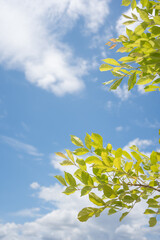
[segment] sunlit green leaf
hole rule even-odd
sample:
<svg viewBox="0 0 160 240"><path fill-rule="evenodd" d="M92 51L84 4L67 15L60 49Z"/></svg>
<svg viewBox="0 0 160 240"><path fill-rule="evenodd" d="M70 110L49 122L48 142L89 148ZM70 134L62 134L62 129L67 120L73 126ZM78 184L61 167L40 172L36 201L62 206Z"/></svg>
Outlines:
<svg viewBox="0 0 160 240"><path fill-rule="evenodd" d="M103 59L103 61L109 64L117 66L121 66L120 65L116 60L111 58L106 58L108 59Z"/></svg>
<svg viewBox="0 0 160 240"><path fill-rule="evenodd" d="M156 217L151 217L149 221L149 226L152 227L156 225L157 221Z"/></svg>
<svg viewBox="0 0 160 240"><path fill-rule="evenodd" d="M67 185L64 178L62 176L56 175L55 177L62 185L67 186Z"/></svg>
<svg viewBox="0 0 160 240"><path fill-rule="evenodd" d="M80 146L83 147L84 146L83 143L80 138L77 137L73 135L71 135L71 139L72 143L76 145L76 146Z"/></svg>
<svg viewBox="0 0 160 240"><path fill-rule="evenodd" d="M70 173L64 172L65 174L65 179L68 184L72 186L76 186L76 182L74 178Z"/></svg>

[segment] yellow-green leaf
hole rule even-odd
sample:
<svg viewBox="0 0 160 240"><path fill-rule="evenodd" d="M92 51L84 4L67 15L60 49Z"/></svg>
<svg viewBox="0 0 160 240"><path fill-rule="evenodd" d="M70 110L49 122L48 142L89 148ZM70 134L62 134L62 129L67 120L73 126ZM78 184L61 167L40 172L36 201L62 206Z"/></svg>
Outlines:
<svg viewBox="0 0 160 240"><path fill-rule="evenodd" d="M71 135L71 139L72 143L76 145L76 146L80 146L83 147L84 146L83 143L80 138L77 137L73 135Z"/></svg>
<svg viewBox="0 0 160 240"><path fill-rule="evenodd" d="M65 179L68 184L75 187L76 186L76 182L74 178L70 173L64 172L65 174Z"/></svg>
<svg viewBox="0 0 160 240"><path fill-rule="evenodd" d="M133 163L134 162L126 162L125 167L125 171L127 172L132 169Z"/></svg>
<svg viewBox="0 0 160 240"><path fill-rule="evenodd" d="M102 64L99 69L101 70L99 71L107 71L113 69L113 67L107 64Z"/></svg>
<svg viewBox="0 0 160 240"><path fill-rule="evenodd" d="M79 148L75 150L74 150L73 154L74 152L74 154L79 156L82 155L83 155L89 152L89 150L85 148Z"/></svg>
<svg viewBox="0 0 160 240"><path fill-rule="evenodd" d="M60 157L64 158L65 159L69 159L61 152L56 152L55 154Z"/></svg>
<svg viewBox="0 0 160 240"><path fill-rule="evenodd" d="M131 2L131 0L122 0L122 6L129 6Z"/></svg>
<svg viewBox="0 0 160 240"><path fill-rule="evenodd" d="M117 66L121 66L120 65L116 60L111 58L106 58L108 59L103 59L103 61L109 64Z"/></svg>
<svg viewBox="0 0 160 240"><path fill-rule="evenodd" d="M115 158L113 162L114 166L119 170L121 167L121 158Z"/></svg>
<svg viewBox="0 0 160 240"><path fill-rule="evenodd" d="M89 200L93 203L98 206L102 206L105 205L104 201L100 198L94 193L90 193L89 196Z"/></svg>
<svg viewBox="0 0 160 240"><path fill-rule="evenodd" d="M67 186L67 185L64 178L62 176L58 175L55 176L55 177L62 185Z"/></svg>
<svg viewBox="0 0 160 240"><path fill-rule="evenodd" d="M70 158L73 163L74 163L74 157L71 151L67 149L66 150L67 154L69 158Z"/></svg>
<svg viewBox="0 0 160 240"><path fill-rule="evenodd" d="M89 156L91 157L86 158L85 162L88 164L98 164L102 165L103 163L102 162L98 157L94 156Z"/></svg>
<svg viewBox="0 0 160 240"><path fill-rule="evenodd" d="M149 226L152 227L156 225L157 221L156 217L151 217L149 221Z"/></svg>

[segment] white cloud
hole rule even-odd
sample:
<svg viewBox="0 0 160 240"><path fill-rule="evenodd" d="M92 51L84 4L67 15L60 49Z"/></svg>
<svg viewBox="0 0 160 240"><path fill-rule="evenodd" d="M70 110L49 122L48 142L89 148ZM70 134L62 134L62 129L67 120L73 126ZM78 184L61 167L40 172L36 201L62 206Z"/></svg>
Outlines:
<svg viewBox="0 0 160 240"><path fill-rule="evenodd" d="M145 91L144 89L144 86L142 85L137 85L138 92L142 95L147 93Z"/></svg>
<svg viewBox="0 0 160 240"><path fill-rule="evenodd" d="M109 102L108 100L105 106L105 110L106 109L110 110L112 108L113 104L113 102L109 100Z"/></svg>
<svg viewBox="0 0 160 240"><path fill-rule="evenodd" d="M137 121L136 122L137 125L141 127L146 127L156 129L158 130L160 127L160 122L158 120L154 120L150 121L149 119L145 118L143 122Z"/></svg>
<svg viewBox="0 0 160 240"><path fill-rule="evenodd" d="M7 144L16 150L22 152L26 153L32 156L37 157L38 157L40 160L43 155L42 153L39 153L37 149L33 146L29 144L27 144L13 138L5 136L0 136L0 139Z"/></svg>
<svg viewBox="0 0 160 240"><path fill-rule="evenodd" d="M73 51L70 46L63 42L63 35L67 33L68 30L76 25L77 22L81 17L84 21L84 25L83 29L91 33L96 33L104 21L109 12L108 4L110 0L91 0L87 1L81 0L64 0L60 1L54 0L45 0L47 1L37 0L33 1L27 0L22 1L20 0L1 0L0 5L0 63L9 68L10 69L18 69L24 72L28 81L39 87L52 92L60 96L64 95L66 93L74 93L83 89L85 85L82 78L86 73L86 61L75 56Z"/></svg>
<svg viewBox="0 0 160 240"><path fill-rule="evenodd" d="M41 186L36 182L32 182L34 183L30 184L30 187L33 189L37 189Z"/></svg>
<svg viewBox="0 0 160 240"><path fill-rule="evenodd" d="M121 130L122 132L123 128L122 126L118 126L117 128L116 126L116 131L120 132Z"/></svg>
<svg viewBox="0 0 160 240"><path fill-rule="evenodd" d="M47 187L41 186L37 194L40 198L47 202L54 204L55 209L51 212L41 217L38 217L36 220L22 224L8 223L4 224L0 224L0 238L3 240L38 240L62 240L60 239L69 240L79 240L83 239L90 240L100 240L104 239L113 240L115 239L120 240L136 240L143 239L147 240L151 239L150 237L154 236L154 240L159 240L159 226L152 228L147 228L148 220L148 216L141 214L144 212L145 206L144 202L138 203L135 207L127 217L123 220L122 224L118 222L119 215L107 216L107 210L98 218L91 218L88 222L84 223L80 223L77 219L77 212L81 209L86 206L92 206L89 202L87 197L80 198L78 193L68 196L64 195L62 196L63 187L57 184L53 186Z"/></svg>
<svg viewBox="0 0 160 240"><path fill-rule="evenodd" d="M39 211L40 213L40 208L33 208L29 209L24 209L12 214L12 215L22 217L35 217L40 216Z"/></svg>
<svg viewBox="0 0 160 240"><path fill-rule="evenodd" d="M123 101L127 100L131 95L130 91L128 91L128 87L125 83L122 87L120 86L115 90L113 92L115 95Z"/></svg>
<svg viewBox="0 0 160 240"><path fill-rule="evenodd" d="M154 145L153 141L145 139L141 139L137 138L133 140L128 143L124 148L126 151L129 151L129 147L133 146L131 145L135 145L141 150L143 150L152 145Z"/></svg>

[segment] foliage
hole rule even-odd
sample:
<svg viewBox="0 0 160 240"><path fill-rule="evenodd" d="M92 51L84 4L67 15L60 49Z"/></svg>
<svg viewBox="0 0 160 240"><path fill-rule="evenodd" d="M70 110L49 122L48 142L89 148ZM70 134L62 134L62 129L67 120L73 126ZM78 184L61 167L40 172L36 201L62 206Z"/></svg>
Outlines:
<svg viewBox="0 0 160 240"><path fill-rule="evenodd" d="M135 85L145 85L144 89L146 92L160 90L160 79L159 75L160 71L160 17L159 15L160 11L160 2L145 0L140 0L142 8L138 7L135 0L123 0L121 5L127 6L131 3L132 10L136 10L137 14L132 13L131 17L123 14L127 21L123 23L127 26L134 23L138 26L133 30L126 28L126 36L121 35L116 39L112 38L107 44L112 49L119 45L121 45L117 52L123 53L127 53L127 57L126 55L117 61L114 59L109 58L102 60L106 63L100 66L100 71L106 71L110 70L115 78L104 83L104 85L112 83L110 90L115 90L120 85L122 81L126 78L128 79L128 90L131 90Z"/></svg>
<svg viewBox="0 0 160 240"><path fill-rule="evenodd" d="M98 134L92 132L92 135L86 134L85 140L85 144L77 137L72 135L71 140L74 145L79 147L72 152L66 149L67 155L59 152L56 154L64 159L61 165L67 166L72 165L77 168L73 175L64 171L64 177L60 176L55 176L61 184L65 186L64 194L69 195L77 191L81 191L81 196L88 195L90 201L96 207L88 207L81 210L77 216L80 221L84 222L93 216L98 217L104 209L108 209L108 215L123 211L120 221L132 210L135 204L143 200L148 206L143 214L150 214L149 226L152 227L156 225L157 221L157 217L160 213L160 177L159 173L160 167L160 153L153 151L149 157L143 153L135 146L130 147L130 151L128 152L120 148L113 150L111 143L103 148L103 138ZM160 90L160 79L159 75L160 71L160 18L159 14L160 8L160 0L156 1L140 0L142 7L137 6L136 0L122 0L122 5L127 6L131 5L132 10L136 9L137 14L132 13L132 17L123 15L127 20L124 24L128 25L133 23L137 23L137 27L133 31L126 28L126 32L127 36L121 35L116 39L112 38L107 44L112 49L121 44L117 52L129 54L117 60L110 58L104 59L105 64L101 64L100 71L111 71L116 78L103 84L108 84L112 83L110 90L114 90L120 85L124 78L128 78L128 90L130 90L136 85L147 85L144 88L146 92ZM83 156L87 154L87 158Z"/></svg>
<svg viewBox="0 0 160 240"><path fill-rule="evenodd" d="M73 151L66 150L67 154L57 153L60 156L65 160L60 164L64 166L72 165L76 167L76 170L73 175L65 171L65 177L59 176L54 176L67 188L63 191L67 196L77 191L81 191L81 196L88 195L90 201L97 207L88 207L81 210L78 215L78 219L83 222L87 220L94 215L97 217L108 207L108 215L110 215L120 211L125 210L120 218L120 221L130 212L135 205L143 199L148 205L147 209L145 210L144 214L156 215L150 218L149 223L151 227L155 225L157 221L156 218L159 213L160 215L160 205L158 201L160 198L160 187L159 183L160 179L159 171L160 153L152 151L150 157L140 152L136 146L130 147L131 151L130 153L120 148L113 150L111 144L109 144L105 147L103 147L103 138L98 134L92 133L92 135L86 134L85 141L85 146L79 138L75 136L71 136L71 142L79 147ZM87 156L85 160L80 157L87 154Z"/></svg>

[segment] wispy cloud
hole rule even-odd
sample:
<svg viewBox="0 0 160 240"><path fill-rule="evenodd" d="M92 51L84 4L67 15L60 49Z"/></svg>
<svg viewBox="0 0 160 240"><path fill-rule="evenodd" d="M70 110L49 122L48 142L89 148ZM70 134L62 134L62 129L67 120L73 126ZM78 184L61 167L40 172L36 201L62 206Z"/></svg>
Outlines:
<svg viewBox="0 0 160 240"><path fill-rule="evenodd" d="M160 129L160 121L156 120L152 120L151 122L148 118L145 118L143 122L142 122L138 120L135 121L138 126L143 127L157 129L157 130Z"/></svg>
<svg viewBox="0 0 160 240"><path fill-rule="evenodd" d="M23 152L29 155L40 158L44 155L43 154L38 152L38 150L33 146L29 144L24 143L14 138L13 138L6 136L2 136L1 134L0 138L1 140L16 150L16 151Z"/></svg>
<svg viewBox="0 0 160 240"><path fill-rule="evenodd" d="M123 127L122 126L118 126L118 128L117 126L115 130L118 132L122 131L123 129Z"/></svg>
<svg viewBox="0 0 160 240"><path fill-rule="evenodd" d="M123 86L119 86L116 90L113 91L114 94L123 101L127 100L131 95L131 93L132 92L128 91L128 87L125 83Z"/></svg>
<svg viewBox="0 0 160 240"><path fill-rule="evenodd" d="M82 90L85 86L83 79L83 77L87 72L86 60L74 55L74 52L70 46L63 41L63 37L69 29L75 27L79 19L83 19L84 25L83 29L90 33L96 33L101 25L104 24L105 19L109 12L108 4L111 0L91 0L87 1L81 0L64 0L60 1L52 0L37 0L33 1L27 0L22 1L20 0L5 0L6 1L1 0L0 5L0 63L9 68L10 69L17 69L23 71L28 81L39 87L52 92L57 95L61 96L67 93L74 93Z"/></svg>
<svg viewBox="0 0 160 240"><path fill-rule="evenodd" d="M133 140L128 143L124 148L124 149L128 151L129 149L129 147L133 146L131 145L136 145L140 150L144 150L148 147L154 145L153 141L151 140L145 139L141 139L137 138Z"/></svg>
<svg viewBox="0 0 160 240"><path fill-rule="evenodd" d="M40 208L33 208L29 209L24 209L14 213L12 213L12 215L20 217L28 217L33 218L41 216L40 215L39 211L40 213Z"/></svg>

